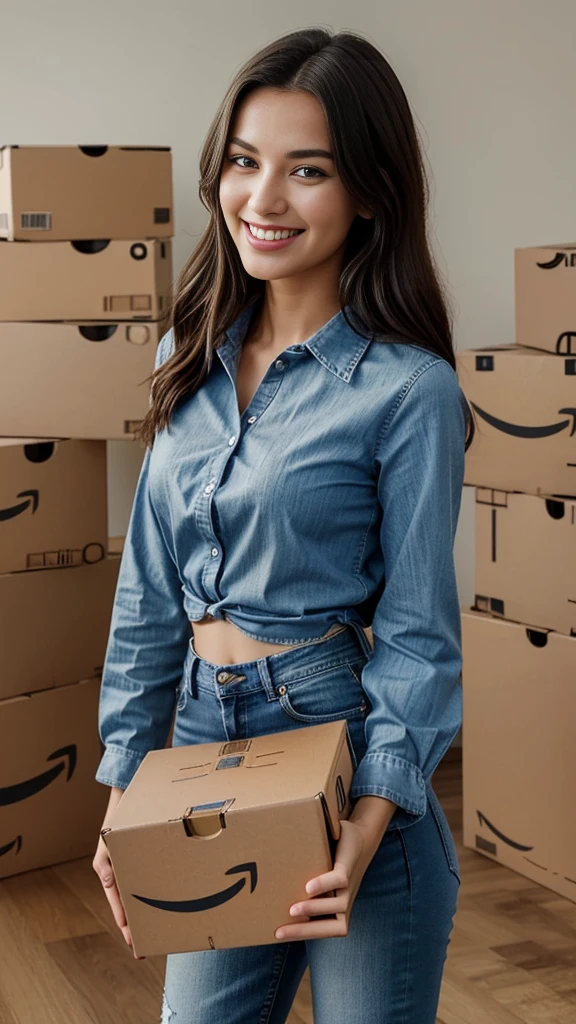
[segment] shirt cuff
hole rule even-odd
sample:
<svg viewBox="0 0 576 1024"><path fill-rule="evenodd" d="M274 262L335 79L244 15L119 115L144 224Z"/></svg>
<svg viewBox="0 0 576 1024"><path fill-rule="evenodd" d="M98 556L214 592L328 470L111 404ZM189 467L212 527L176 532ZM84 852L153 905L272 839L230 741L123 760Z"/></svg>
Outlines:
<svg viewBox="0 0 576 1024"><path fill-rule="evenodd" d="M373 752L366 753L359 763L354 774L349 793L350 800L354 802L360 797L366 795L374 795L386 798L398 806L392 818L388 828L401 828L413 824L425 814L427 809L427 794L426 783L422 772L416 765L392 754Z"/></svg>
<svg viewBox="0 0 576 1024"><path fill-rule="evenodd" d="M146 755L143 753L112 745L107 745L98 767L95 777L97 781L108 786L126 789L134 776L139 766Z"/></svg>

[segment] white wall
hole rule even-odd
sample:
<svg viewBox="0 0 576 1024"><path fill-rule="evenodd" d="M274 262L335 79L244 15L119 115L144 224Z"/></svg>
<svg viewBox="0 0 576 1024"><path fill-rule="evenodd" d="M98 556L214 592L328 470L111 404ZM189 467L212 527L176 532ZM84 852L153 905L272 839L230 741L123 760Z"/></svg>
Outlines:
<svg viewBox="0 0 576 1024"><path fill-rule="evenodd" d="M574 0L471 0L295 0L287 4L266 0L203 2L196 0L79 0L4 0L0 16L0 141L15 144L166 144L173 148L176 228L174 273L178 273L204 226L206 214L197 197L198 156L210 119L235 69L257 48L283 32L312 24L360 31L384 52L405 87L423 138L432 182L434 241L457 308L456 347L514 341L513 249L519 246L575 239L574 172L576 165L573 72L576 8ZM110 533L119 534L125 530L142 451L131 442L110 443ZM469 604L473 595L473 492L466 487L457 540L457 564L461 601Z"/></svg>

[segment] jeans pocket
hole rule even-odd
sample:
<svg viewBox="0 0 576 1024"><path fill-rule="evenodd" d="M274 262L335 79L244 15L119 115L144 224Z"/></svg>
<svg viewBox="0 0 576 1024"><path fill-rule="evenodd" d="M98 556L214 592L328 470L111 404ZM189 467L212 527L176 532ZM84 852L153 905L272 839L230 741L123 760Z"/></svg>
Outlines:
<svg viewBox="0 0 576 1024"><path fill-rule="evenodd" d="M361 685L362 664L368 659L361 657L348 662L318 668L299 678L277 687L280 705L287 715L299 721L319 724L344 718L348 720L364 719L368 710L368 698Z"/></svg>
<svg viewBox="0 0 576 1024"><path fill-rule="evenodd" d="M346 720L350 749L355 769L365 751L364 723L370 707L369 700L361 685L362 668L368 659L363 655L351 661L316 669L306 676L278 686L279 705L288 718L303 725L314 725L340 720Z"/></svg>
<svg viewBox="0 0 576 1024"><path fill-rule="evenodd" d="M448 866L450 870L460 883L461 876L458 858L454 839L448 822L445 814L433 790L428 786L428 802L430 810L436 823L446 856Z"/></svg>

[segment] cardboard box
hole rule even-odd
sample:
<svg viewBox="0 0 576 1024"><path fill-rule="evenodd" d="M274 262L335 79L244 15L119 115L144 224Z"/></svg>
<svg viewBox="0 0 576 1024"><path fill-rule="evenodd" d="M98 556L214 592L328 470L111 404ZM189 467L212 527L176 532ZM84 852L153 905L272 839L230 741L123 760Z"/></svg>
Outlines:
<svg viewBox="0 0 576 1024"><path fill-rule="evenodd" d="M475 608L499 617L576 636L576 500L506 492L487 488L477 488L475 510Z"/></svg>
<svg viewBox="0 0 576 1024"><path fill-rule="evenodd" d="M465 484L536 494L576 497L576 357L564 357L514 345L504 345L462 350L457 355L457 368L460 384L475 413L476 435L466 455Z"/></svg>
<svg viewBox="0 0 576 1024"><path fill-rule="evenodd" d="M562 355L576 355L576 242L515 249L515 336L517 344L543 350Z"/></svg>
<svg viewBox="0 0 576 1024"><path fill-rule="evenodd" d="M70 323L0 322L0 435L79 438L84 439L125 439L133 437L136 427L148 412L150 383L145 380L153 371L157 346L162 337L160 321L145 323L131 322L74 324Z"/></svg>
<svg viewBox="0 0 576 1024"><path fill-rule="evenodd" d="M289 908L296 900L306 898L305 884L310 878L331 869L341 820L351 813L348 792L353 773L346 722L339 721L224 743L217 742L149 751L102 832L109 851L132 938L135 956L275 943L275 929L290 919Z"/></svg>
<svg viewBox="0 0 576 1024"><path fill-rule="evenodd" d="M92 565L54 569L50 572L14 572L0 575L0 699L69 684L101 674L109 632L111 616L121 556L112 555Z"/></svg>
<svg viewBox="0 0 576 1024"><path fill-rule="evenodd" d="M574 811L576 774L576 637L535 629L470 610L463 610L463 773L464 845L576 902L576 815Z"/></svg>
<svg viewBox="0 0 576 1024"><path fill-rule="evenodd" d="M136 237L151 238L167 238L173 234L172 164L170 147L120 146L68 146L64 145L14 146L0 146L0 238L11 240L128 239Z"/></svg>
<svg viewBox="0 0 576 1024"><path fill-rule="evenodd" d="M34 244L18 241L0 243L0 321L75 321L162 320L166 315L169 294L172 283L172 253L170 240L137 239L130 240L57 241Z"/></svg>
<svg viewBox="0 0 576 1024"><path fill-rule="evenodd" d="M97 728L100 679L95 678L39 693L11 698L0 703L0 878L95 853L110 790L95 781L95 774L102 750Z"/></svg>
<svg viewBox="0 0 576 1024"><path fill-rule="evenodd" d="M0 438L0 573L95 563L105 557L107 540L107 515L106 442L91 440L60 440L36 438Z"/></svg>

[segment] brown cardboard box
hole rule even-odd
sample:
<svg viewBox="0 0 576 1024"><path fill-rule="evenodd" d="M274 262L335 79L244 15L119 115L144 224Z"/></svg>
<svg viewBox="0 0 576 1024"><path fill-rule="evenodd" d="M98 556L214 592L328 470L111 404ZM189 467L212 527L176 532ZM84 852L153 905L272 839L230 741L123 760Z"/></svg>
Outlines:
<svg viewBox="0 0 576 1024"><path fill-rule="evenodd" d="M576 357L564 357L514 345L504 345L459 351L457 358L457 367L460 384L475 413L476 435L466 455L465 484L522 492L576 497Z"/></svg>
<svg viewBox="0 0 576 1024"><path fill-rule="evenodd" d="M0 146L0 238L30 240L39 240L161 238L173 235L172 211L173 207L171 149L166 147L124 146L69 146L65 145L13 146Z"/></svg>
<svg viewBox="0 0 576 1024"><path fill-rule="evenodd" d="M515 311L516 341L519 345L532 347L563 355L576 355L576 242L515 249Z"/></svg>
<svg viewBox="0 0 576 1024"><path fill-rule="evenodd" d="M464 845L490 858L576 902L576 816L574 812L576 784L576 637L535 629L470 610L462 610L464 719L463 726Z"/></svg>
<svg viewBox="0 0 576 1024"><path fill-rule="evenodd" d="M0 438L0 573L94 563L105 557L107 540L107 515L106 442L90 440L61 440L30 438Z"/></svg>
<svg viewBox="0 0 576 1024"><path fill-rule="evenodd" d="M486 488L477 488L475 510L475 609L511 620L576 636L576 500L512 493Z"/></svg>
<svg viewBox="0 0 576 1024"><path fill-rule="evenodd" d="M166 314L168 297L172 282L171 240L148 240L140 238L132 240L57 241L34 244L19 241L0 243L0 320L9 321L83 320L110 321L126 320L147 321L162 320Z"/></svg>
<svg viewBox="0 0 576 1024"><path fill-rule="evenodd" d="M38 693L11 698L0 703L0 878L95 853L109 795L109 789L96 782L95 775L102 749L97 729L97 721L100 679L95 678Z"/></svg>
<svg viewBox="0 0 576 1024"><path fill-rule="evenodd" d="M145 380L153 371L157 345L161 338L162 322L147 323L124 322L79 324L40 322L0 322L0 435L79 438L84 439L126 439L134 436L134 428L148 412L150 383Z"/></svg>
<svg viewBox="0 0 576 1024"><path fill-rule="evenodd" d="M345 720L226 743L209 743L148 752L102 833L111 857L136 956L275 943L275 928L291 920L288 909L295 900L306 898L305 884L309 879L332 868L334 848L340 832L340 819L350 815L348 792L353 773Z"/></svg>
<svg viewBox="0 0 576 1024"><path fill-rule="evenodd" d="M104 558L96 564L56 569L50 572L17 572L0 575L0 699L69 684L100 674L104 661L120 561L118 554Z"/></svg>

